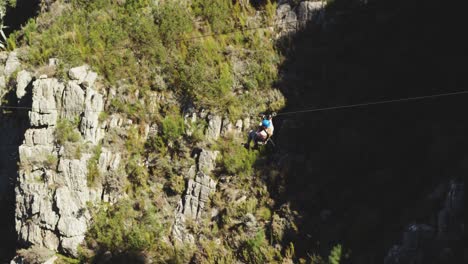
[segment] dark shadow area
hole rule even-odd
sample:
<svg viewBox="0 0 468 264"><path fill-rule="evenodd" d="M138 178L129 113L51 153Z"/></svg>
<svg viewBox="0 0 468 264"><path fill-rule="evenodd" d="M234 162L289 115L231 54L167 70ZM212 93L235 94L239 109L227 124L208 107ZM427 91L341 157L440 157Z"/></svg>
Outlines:
<svg viewBox="0 0 468 264"><path fill-rule="evenodd" d="M341 244L348 257L343 263L383 263L383 258L392 245L400 242L405 227L411 223L434 223L434 214L441 205L440 201L428 203L426 198L439 185L454 179L466 181L468 158L468 94L422 100L301 114L279 115L276 122L278 131L275 141L278 146L276 156L277 168L284 177L285 190L277 190L278 181L271 185L279 205L290 203L291 208L299 212L298 233L285 239L294 241L297 257L304 257L318 251L325 258L335 244ZM325 17L321 23L311 25L291 38L280 41L286 59L282 66L282 79L278 85L288 100L283 112L437 94L467 90L466 45L463 41L464 21L463 9L454 2L408 0L380 1L363 1L335 0L329 4ZM455 253L458 263L463 263L463 251ZM421 263L439 263L434 259L426 259Z"/></svg>
<svg viewBox="0 0 468 264"><path fill-rule="evenodd" d="M19 146L23 143L25 131L28 127L28 111L24 110L12 110L0 109L0 130L1 134L0 139L0 212L2 212L2 217L0 217L0 263L9 263L14 256L17 245L17 237L15 229L15 188L19 170L18 166L19 158ZM10 91L3 99L5 105L14 106L22 106L31 107L32 101L32 82L26 89L26 95L18 102L14 90Z"/></svg>
<svg viewBox="0 0 468 264"><path fill-rule="evenodd" d="M6 14L4 18L4 25L7 27L3 30L7 37L11 33L15 31L20 29L30 18L37 16L40 9L40 0L16 0L16 6L13 8L8 6Z"/></svg>

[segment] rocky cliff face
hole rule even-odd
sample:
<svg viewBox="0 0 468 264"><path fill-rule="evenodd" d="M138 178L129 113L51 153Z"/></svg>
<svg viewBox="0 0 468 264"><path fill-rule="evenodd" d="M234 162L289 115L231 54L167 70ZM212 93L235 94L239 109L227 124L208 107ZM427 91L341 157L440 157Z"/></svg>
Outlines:
<svg viewBox="0 0 468 264"><path fill-rule="evenodd" d="M296 4L295 1L278 1L278 7L276 11L276 24L279 32L277 37L284 37L293 34L299 30L304 29L309 23L320 24L324 17L326 2L324 1L302 1Z"/></svg>
<svg viewBox="0 0 468 264"><path fill-rule="evenodd" d="M92 184L88 178L88 163L91 158L97 159L98 168L103 175L117 169L120 162L120 154L100 147L100 143L109 124L100 122L99 117L104 105L104 96L96 89L95 82L98 76L87 65L71 69L68 73L70 79L65 82L29 71L23 70L17 52L2 53L3 61L0 78L0 94L4 100L3 107L15 105L20 107L3 109L10 112L2 114L1 128L4 133L1 142L2 148L7 148L0 160L1 171L2 208L5 203L15 203L3 195L14 188L16 199L15 221L18 240L22 245L29 246L33 245L76 256L78 245L83 241L90 219L88 203L111 199L100 184ZM93 157L94 148L100 148L100 156ZM60 127L59 122L73 124L71 127ZM76 135L72 141L65 139L70 133ZM27 121L21 127L21 115ZM64 141L58 141L60 136L65 137ZM19 170L15 165L19 160Z"/></svg>
<svg viewBox="0 0 468 264"><path fill-rule="evenodd" d="M427 198L428 203L433 202L442 201L442 205L439 211L433 212L432 223L419 223L409 225L403 234L401 244L395 245L389 250L384 262L386 264L399 264L412 263L416 264L429 263L455 263L460 251L464 234L464 228L463 210L465 207L465 187L463 182L457 181L451 181L448 186L442 185Z"/></svg>
<svg viewBox="0 0 468 264"><path fill-rule="evenodd" d="M102 198L102 188L90 188L87 179L87 163L92 155L85 152L72 157L69 152L74 151L79 143L89 149L95 147L103 136L103 128L98 121L99 114L103 109L103 96L96 91L93 86L97 76L94 72L88 70L86 65L69 71L70 80L66 84L54 78L41 76L32 83L32 108L29 114L30 128L26 131L24 142L19 148L20 169L18 182L15 189L16 195L16 229L21 243L42 246L55 251L59 250L70 255L77 255L77 247L83 240L90 217L87 207L87 202L96 202ZM79 133L82 138L78 142L66 145L58 145L55 135L62 132L58 131L57 123L60 119L72 121L79 118ZM20 96L22 90L18 88L17 92Z"/></svg>
<svg viewBox="0 0 468 264"><path fill-rule="evenodd" d="M218 151L201 150L196 155L197 164L190 167L190 168L186 176L188 182L186 190L183 196L177 206L175 214L175 219L172 230L173 237L178 241L184 243L193 243L195 239L194 235L189 232L186 227L186 220L197 221L201 219L207 210L206 206L209 202L210 197L216 190L216 182L213 178L209 176L215 166L215 161L218 154Z"/></svg>

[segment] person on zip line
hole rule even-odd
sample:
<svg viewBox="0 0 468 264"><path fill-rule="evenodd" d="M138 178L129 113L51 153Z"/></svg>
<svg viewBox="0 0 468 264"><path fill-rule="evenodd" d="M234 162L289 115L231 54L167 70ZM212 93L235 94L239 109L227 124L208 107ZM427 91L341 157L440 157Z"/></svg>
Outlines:
<svg viewBox="0 0 468 264"><path fill-rule="evenodd" d="M248 139L246 144L244 144L245 148L250 149L251 141L255 142L253 147L254 149L258 148L258 144L263 145L267 143L268 141L272 136L274 131L273 120L272 121L273 115L269 114L271 115L262 115L262 120L257 129L255 130L250 130L248 134Z"/></svg>

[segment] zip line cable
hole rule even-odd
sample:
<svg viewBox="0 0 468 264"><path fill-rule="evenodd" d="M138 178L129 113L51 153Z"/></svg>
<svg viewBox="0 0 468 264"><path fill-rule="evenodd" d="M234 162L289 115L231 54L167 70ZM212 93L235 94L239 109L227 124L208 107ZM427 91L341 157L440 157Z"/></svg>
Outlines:
<svg viewBox="0 0 468 264"><path fill-rule="evenodd" d="M453 92L449 93L438 94L423 96L403 98L397 99L378 101L363 103L347 105L336 106L330 107L319 108L304 110L286 112L278 113L277 116L284 115L298 114L303 113L316 112L332 110L351 108L355 108L359 107L375 105L386 104L400 102L404 102L418 100L433 98L463 94L468 94L468 91L461 91L457 92Z"/></svg>
<svg viewBox="0 0 468 264"><path fill-rule="evenodd" d="M377 101L355 104L335 106L329 107L308 109L304 110L293 111L278 113L276 116L305 113L325 111L341 109L353 108L391 103L404 102L434 98L451 96L463 94L468 94L468 91L457 91L459 92L454 92L422 96L402 98L396 99ZM77 109L70 109L62 108L64 109L51 108L46 109L38 109L43 112L46 111L67 111L74 112L72 111L83 112L102 112L97 110ZM0 106L0 109L11 110L33 110L33 107L13 106ZM115 111L109 113L120 113Z"/></svg>

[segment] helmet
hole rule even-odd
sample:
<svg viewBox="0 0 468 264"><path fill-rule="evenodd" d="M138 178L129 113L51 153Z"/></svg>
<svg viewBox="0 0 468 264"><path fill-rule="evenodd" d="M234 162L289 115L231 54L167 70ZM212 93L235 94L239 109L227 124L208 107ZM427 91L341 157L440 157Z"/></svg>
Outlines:
<svg viewBox="0 0 468 264"><path fill-rule="evenodd" d="M265 118L262 122L262 126L263 126L267 128L271 125L270 121L266 119Z"/></svg>

